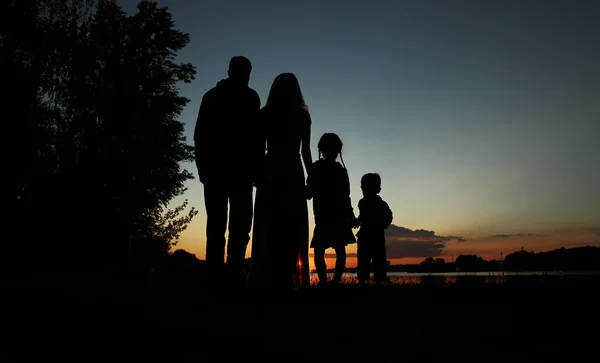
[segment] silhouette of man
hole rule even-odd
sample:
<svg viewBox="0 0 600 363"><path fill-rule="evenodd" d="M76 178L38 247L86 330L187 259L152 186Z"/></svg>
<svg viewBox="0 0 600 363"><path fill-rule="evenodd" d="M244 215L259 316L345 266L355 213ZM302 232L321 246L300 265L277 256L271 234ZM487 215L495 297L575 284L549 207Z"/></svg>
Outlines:
<svg viewBox="0 0 600 363"><path fill-rule="evenodd" d="M253 176L256 169L256 135L258 131L258 118L260 111L260 99L257 93L248 86L252 66L250 61L242 56L235 56L230 60L228 73L229 77L218 82L216 86L204 94L201 104L194 132L196 163L200 180L204 187L205 206L207 215L206 236L206 261L212 286L219 285L226 276L228 281L238 286L246 283L243 271L245 255L250 236L253 214ZM229 224L226 266L224 262L228 218Z"/></svg>

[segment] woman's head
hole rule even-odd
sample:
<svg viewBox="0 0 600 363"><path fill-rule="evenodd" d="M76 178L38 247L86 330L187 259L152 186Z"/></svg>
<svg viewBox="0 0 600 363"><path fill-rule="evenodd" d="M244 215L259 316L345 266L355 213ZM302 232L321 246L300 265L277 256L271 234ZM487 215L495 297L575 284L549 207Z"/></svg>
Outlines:
<svg viewBox="0 0 600 363"><path fill-rule="evenodd" d="M343 146L342 142L338 135L334 133L325 133L319 141L318 145L318 149L319 155L328 160L336 160L337 156L341 154Z"/></svg>
<svg viewBox="0 0 600 363"><path fill-rule="evenodd" d="M301 90L299 83L295 75L291 73L282 73L276 77L271 87L266 104L268 106L294 109L296 108L306 110L307 108Z"/></svg>

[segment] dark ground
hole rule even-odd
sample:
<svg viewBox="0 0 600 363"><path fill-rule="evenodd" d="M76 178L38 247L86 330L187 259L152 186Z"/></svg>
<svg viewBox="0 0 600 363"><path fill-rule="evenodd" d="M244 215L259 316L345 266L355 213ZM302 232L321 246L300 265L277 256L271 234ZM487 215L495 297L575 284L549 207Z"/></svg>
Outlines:
<svg viewBox="0 0 600 363"><path fill-rule="evenodd" d="M598 288L600 277L549 277L524 277L504 285L463 284L453 285L389 286L385 288L348 286L325 290L314 289L291 296L272 297L255 292L242 295L209 296L193 286L156 286L128 283L92 283L74 279L69 282L3 283L0 355L3 362L95 361L174 362L272 361L283 362L413 362L445 360L455 362L556 362L596 361L600 324Z"/></svg>

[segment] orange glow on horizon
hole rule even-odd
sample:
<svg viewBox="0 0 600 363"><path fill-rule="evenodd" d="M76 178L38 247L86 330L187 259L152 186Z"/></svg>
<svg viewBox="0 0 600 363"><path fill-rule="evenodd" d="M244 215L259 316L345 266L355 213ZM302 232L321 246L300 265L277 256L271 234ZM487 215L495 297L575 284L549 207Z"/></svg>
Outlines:
<svg viewBox="0 0 600 363"><path fill-rule="evenodd" d="M499 260L514 252L524 249L536 252L555 250L562 247L570 248L589 245L594 246L600 246L600 228L596 229L585 229L555 230L535 236L511 236L504 238L493 237L491 233L489 237L478 237L470 238L466 235L467 241L459 243L448 241L440 256L431 256L435 258L441 257L447 262L451 262L462 254L471 254L479 256L486 260ZM205 256L205 243L204 230L199 230L192 234L183 234L180 241L174 249L182 249L194 254L198 258L203 260ZM426 257L391 258L387 255L392 265L407 264L420 264ZM356 243L346 247L347 257L346 268L356 268ZM334 249L326 250L326 264L328 269L332 269L335 265L335 254ZM310 270L314 270L314 261L311 248L308 262ZM251 241L247 250L246 257L251 258ZM299 259L297 265L302 266L303 262Z"/></svg>

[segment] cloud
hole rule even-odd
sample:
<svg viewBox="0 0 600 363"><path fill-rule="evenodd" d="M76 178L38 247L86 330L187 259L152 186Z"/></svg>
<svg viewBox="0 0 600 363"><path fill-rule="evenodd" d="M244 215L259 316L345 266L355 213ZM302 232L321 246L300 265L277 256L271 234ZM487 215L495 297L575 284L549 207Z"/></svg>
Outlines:
<svg viewBox="0 0 600 363"><path fill-rule="evenodd" d="M413 230L392 224L386 231L386 253L388 259L394 259L411 257L416 258L437 257L442 255L442 251L450 242L461 243L467 242L466 237L456 236L442 236L438 235L433 231L422 229ZM335 258L335 253L326 253L325 258ZM356 257L357 253L347 253L347 257ZM312 252L309 257L313 257Z"/></svg>
<svg viewBox="0 0 600 363"><path fill-rule="evenodd" d="M516 234L498 234L491 237L498 238L502 238L521 237L546 237L545 235L528 233L527 234L523 233L520 233Z"/></svg>
<svg viewBox="0 0 600 363"><path fill-rule="evenodd" d="M386 243L387 258L390 259L412 257L417 257L421 258L441 256L442 255L442 251L445 246L445 242L433 242L417 240L388 240Z"/></svg>
<svg viewBox="0 0 600 363"><path fill-rule="evenodd" d="M458 236L439 236L433 231L421 229L412 230L404 227L397 226L392 224L386 231L386 242L387 258L390 259L411 257L416 258L436 257L442 255L442 251L450 241L458 243L465 243L468 239Z"/></svg>
<svg viewBox="0 0 600 363"><path fill-rule="evenodd" d="M466 238L458 236L442 236L436 235L434 231L427 230L421 229L412 230L404 227L397 226L393 224L386 230L386 235L388 238L404 238L423 241L448 242L454 240L458 242L463 243L467 241Z"/></svg>

